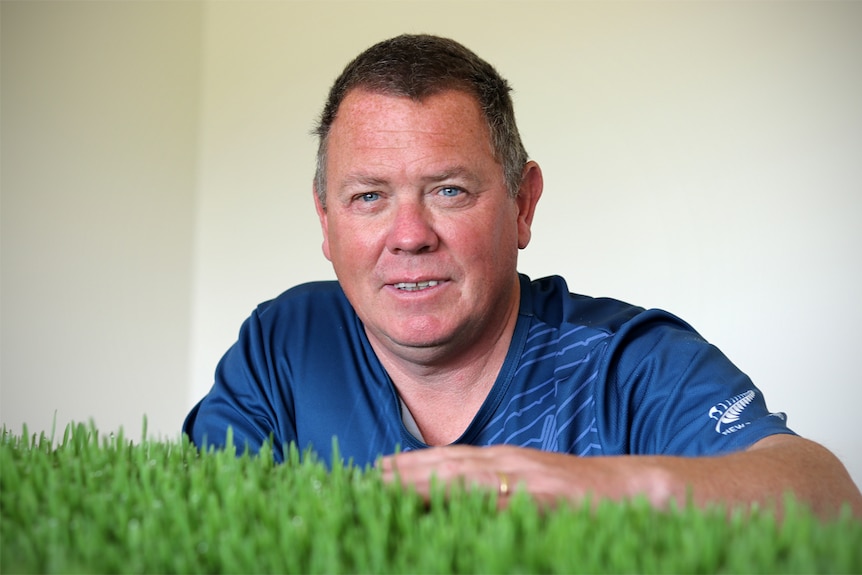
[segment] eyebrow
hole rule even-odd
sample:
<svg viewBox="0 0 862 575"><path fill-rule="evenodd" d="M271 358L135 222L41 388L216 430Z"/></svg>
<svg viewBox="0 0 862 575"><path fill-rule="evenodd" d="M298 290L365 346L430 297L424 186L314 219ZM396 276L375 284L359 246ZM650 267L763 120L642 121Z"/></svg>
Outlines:
<svg viewBox="0 0 862 575"><path fill-rule="evenodd" d="M344 178L341 184L340 188L347 188L356 186L371 187L387 186L387 181L383 179L363 174L353 174Z"/></svg>
<svg viewBox="0 0 862 575"><path fill-rule="evenodd" d="M475 172L463 166L453 166L441 172L423 178L423 181L430 182L439 182L452 179L461 179L469 181L471 184L480 181Z"/></svg>
<svg viewBox="0 0 862 575"><path fill-rule="evenodd" d="M461 179L473 184L479 183L480 179L473 171L463 166L452 166L439 172L424 176L420 179L424 183L432 183L455 179ZM346 176L341 183L341 188L347 188L355 186L376 187L385 186L389 185L389 180L362 173L357 173Z"/></svg>

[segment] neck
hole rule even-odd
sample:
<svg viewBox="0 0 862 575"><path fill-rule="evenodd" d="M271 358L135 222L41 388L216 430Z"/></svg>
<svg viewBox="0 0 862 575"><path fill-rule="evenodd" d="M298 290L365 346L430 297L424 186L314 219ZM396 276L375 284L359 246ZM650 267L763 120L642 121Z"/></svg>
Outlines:
<svg viewBox="0 0 862 575"><path fill-rule="evenodd" d="M520 301L518 297L499 330L488 334L466 350L457 349L455 354L442 349L409 350L409 353L400 353L369 337L372 347L392 380L400 396L413 416L426 442L430 445L445 445L453 442L462 435L474 418L494 384L507 355L517 320Z"/></svg>
<svg viewBox="0 0 862 575"><path fill-rule="evenodd" d="M446 445L455 441L465 432L484 402L495 382L506 355L511 337L510 333L504 349L496 350L491 354L460 369L441 370L437 369L404 369L402 364L384 364L400 396L412 415L426 443L430 445Z"/></svg>

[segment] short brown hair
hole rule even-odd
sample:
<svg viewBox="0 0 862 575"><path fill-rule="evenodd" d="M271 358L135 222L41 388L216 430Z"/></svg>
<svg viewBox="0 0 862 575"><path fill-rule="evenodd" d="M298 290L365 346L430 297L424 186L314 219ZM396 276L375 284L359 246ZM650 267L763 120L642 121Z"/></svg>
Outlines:
<svg viewBox="0 0 862 575"><path fill-rule="evenodd" d="M319 138L315 184L321 203L325 206L326 192L326 164L328 135L343 100L349 91L359 88L376 93L408 97L417 101L447 90L461 90L476 97L489 128L496 158L503 167L505 180L510 196L516 196L520 187L522 172L528 158L516 125L509 84L490 64L462 45L450 39L427 35L402 35L381 42L367 49L348 64L331 88L324 108L314 132Z"/></svg>

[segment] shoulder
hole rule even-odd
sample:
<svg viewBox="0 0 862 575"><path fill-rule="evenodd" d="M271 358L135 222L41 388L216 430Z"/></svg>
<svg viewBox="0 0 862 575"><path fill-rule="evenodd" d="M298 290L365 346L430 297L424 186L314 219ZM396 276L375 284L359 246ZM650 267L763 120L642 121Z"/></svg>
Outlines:
<svg viewBox="0 0 862 575"><path fill-rule="evenodd" d="M302 284L291 288L272 299L259 304L243 324L241 336L259 337L270 342L287 338L296 343L298 335L302 335L302 340L310 341L314 336L327 337L339 332L343 333L356 323L356 316L341 288L335 280Z"/></svg>
<svg viewBox="0 0 862 575"><path fill-rule="evenodd" d="M279 317L287 314L300 315L313 314L319 318L331 314L339 315L353 310L337 281L319 281L300 284L285 291L273 299L260 303L254 311L254 315L262 319Z"/></svg>
<svg viewBox="0 0 862 575"><path fill-rule="evenodd" d="M675 326L686 331L693 331L689 325L679 318L663 310L647 309L616 299L605 297L593 297L571 292L565 280L558 276L551 276L533 280L526 279L522 284L526 289L527 297L522 299L522 312L533 316L539 322L556 327L560 327L566 324L582 327L612 335L639 329L651 325L660 325Z"/></svg>
<svg viewBox="0 0 862 575"><path fill-rule="evenodd" d="M540 329L547 332L550 339L565 347L590 345L598 354L592 357L603 364L605 370L621 375L637 369L645 359L669 361L680 367L691 362L693 358L707 350L716 351L693 327L675 315L661 309L648 309L611 298L586 296L570 292L564 278L553 276L529 282L529 302L522 305L522 311L527 308L532 316L531 326L534 332Z"/></svg>

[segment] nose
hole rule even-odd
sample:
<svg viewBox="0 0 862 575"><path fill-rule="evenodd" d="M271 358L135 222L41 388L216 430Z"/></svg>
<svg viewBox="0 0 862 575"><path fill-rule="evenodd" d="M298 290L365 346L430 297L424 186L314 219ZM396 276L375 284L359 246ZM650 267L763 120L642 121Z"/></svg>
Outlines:
<svg viewBox="0 0 862 575"><path fill-rule="evenodd" d="M400 253L417 254L436 250L439 243L439 238L434 228L429 210L419 200L400 200L395 207L394 218L387 239L386 248L393 253Z"/></svg>

